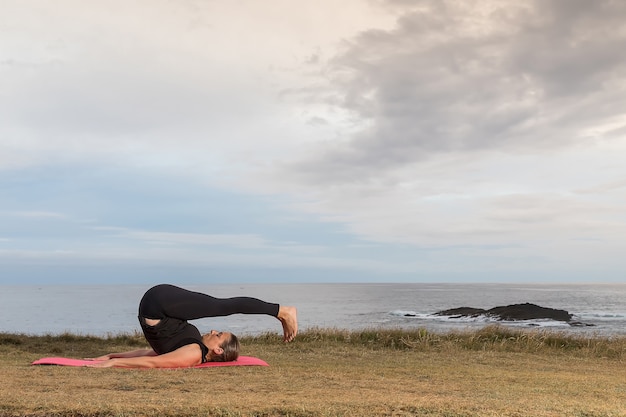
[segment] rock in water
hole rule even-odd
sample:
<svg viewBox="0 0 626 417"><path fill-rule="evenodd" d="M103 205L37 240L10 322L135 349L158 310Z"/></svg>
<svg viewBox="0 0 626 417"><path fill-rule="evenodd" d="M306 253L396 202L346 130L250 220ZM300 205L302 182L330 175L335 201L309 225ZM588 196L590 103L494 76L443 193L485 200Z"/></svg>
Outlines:
<svg viewBox="0 0 626 417"><path fill-rule="evenodd" d="M482 315L494 317L500 320L508 321L540 319L550 319L560 321L568 322L572 319L572 314L565 310L561 310L543 307L529 303L516 304L505 306L499 306L487 310L469 307L462 307L440 311L434 314L441 316L472 317L476 317Z"/></svg>
<svg viewBox="0 0 626 417"><path fill-rule="evenodd" d="M501 307L495 307L487 311L487 315L498 317L501 320L511 321L520 320L543 319L551 319L557 321L569 322L573 316L567 311L543 307L529 303L525 303L523 304L517 304Z"/></svg>
<svg viewBox="0 0 626 417"><path fill-rule="evenodd" d="M440 311L434 315L445 316L468 317L477 317L481 315L485 315L487 311L483 309L470 307L460 307L456 308Z"/></svg>

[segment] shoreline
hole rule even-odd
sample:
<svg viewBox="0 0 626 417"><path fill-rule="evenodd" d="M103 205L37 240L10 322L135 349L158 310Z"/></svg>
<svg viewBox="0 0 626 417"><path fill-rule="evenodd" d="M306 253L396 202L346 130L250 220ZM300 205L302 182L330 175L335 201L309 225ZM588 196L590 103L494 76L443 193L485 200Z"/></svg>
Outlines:
<svg viewBox="0 0 626 417"><path fill-rule="evenodd" d="M557 285L451 284L299 284L281 285L271 284L189 285L190 289L220 297L239 296L251 296L298 307L301 329L323 327L337 327L356 330L378 327L413 330L423 328L438 332L479 329L487 324L479 320L469 321L434 318L433 314L444 309L467 305L482 308L528 302L547 307L567 310L576 316L576 320L596 325L589 328L565 329L570 332L588 334L601 333L607 335L626 334L626 310L623 301L626 296L626 285L619 287ZM48 287L38 290L13 288L0 293L7 314L2 325L6 332L24 332L35 335L72 333L106 335L140 330L137 320L137 305L147 286L139 285L108 286L86 284L82 286ZM234 315L221 318L193 320L202 333L210 329L228 330L238 335L252 336L277 329L274 318ZM418 317L402 317L393 313L400 311L410 312ZM552 328L549 323L540 323L542 327ZM526 323L518 323L520 327L527 328Z"/></svg>
<svg viewBox="0 0 626 417"><path fill-rule="evenodd" d="M301 343L318 342L324 340L337 343L343 342L348 344L397 348L405 347L412 348L420 344L422 348L435 346L442 343L455 344L472 350L478 346L484 348L487 343L498 344L500 349L510 347L540 349L544 348L555 349L589 349L593 347L597 352L598 346L622 346L615 352L620 356L626 357L626 335L609 336L593 334L572 333L564 331L544 328L532 328L528 329L504 326L497 324L491 324L478 329L435 331L422 328L416 329L404 329L372 328L357 330L334 328L313 328L300 331L295 340ZM112 333L105 335L84 334L68 332L56 334L31 334L0 331L0 346L7 345L26 346L30 343L40 344L45 343L122 343L134 345L148 345L141 331ZM278 332L264 332L257 335L239 335L242 342L255 343L262 341L270 342L282 340L282 335Z"/></svg>

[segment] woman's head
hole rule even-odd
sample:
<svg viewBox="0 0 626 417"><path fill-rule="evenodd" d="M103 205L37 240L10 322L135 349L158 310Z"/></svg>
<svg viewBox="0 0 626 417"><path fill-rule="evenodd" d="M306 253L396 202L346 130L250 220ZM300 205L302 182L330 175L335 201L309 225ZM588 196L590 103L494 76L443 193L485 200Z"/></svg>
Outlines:
<svg viewBox="0 0 626 417"><path fill-rule="evenodd" d="M227 332L219 332L212 330L211 332L203 337L203 341L209 350L208 356L208 360L218 362L233 361L237 359L239 355L240 345L238 339L234 334Z"/></svg>

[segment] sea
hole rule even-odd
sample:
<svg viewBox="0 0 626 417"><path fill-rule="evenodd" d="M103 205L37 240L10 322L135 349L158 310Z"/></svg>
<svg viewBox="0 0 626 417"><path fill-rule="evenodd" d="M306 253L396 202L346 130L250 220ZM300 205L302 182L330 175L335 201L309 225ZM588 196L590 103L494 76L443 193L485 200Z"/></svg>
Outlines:
<svg viewBox="0 0 626 417"><path fill-rule="evenodd" d="M331 328L352 330L375 329L425 329L432 332L475 330L494 323L517 328L568 333L588 336L619 337L626 336L626 283L606 284L482 284L420 283L325 283L321 284L277 284L179 285L191 290L203 292L218 297L251 296L268 301L298 307L299 329ZM71 333L83 335L103 336L139 332L140 328L137 319L138 302L149 285L0 285L0 333L15 333L37 335ZM469 318L438 316L434 314L439 311L459 307L489 308L520 303L532 303L544 307L566 310L573 315L573 321L586 324L582 326L572 326L564 322L548 320L531 320L512 322L497 321L483 316ZM268 332L281 333L280 322L268 316L234 315L227 317L200 319L192 322L204 333L212 329L229 331L241 335L256 335Z"/></svg>

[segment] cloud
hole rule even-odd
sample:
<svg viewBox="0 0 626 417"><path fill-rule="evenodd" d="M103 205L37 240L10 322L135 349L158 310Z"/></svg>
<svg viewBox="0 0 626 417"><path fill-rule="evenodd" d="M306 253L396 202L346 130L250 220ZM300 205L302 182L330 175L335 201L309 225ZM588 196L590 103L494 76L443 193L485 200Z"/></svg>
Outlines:
<svg viewBox="0 0 626 417"><path fill-rule="evenodd" d="M275 148L288 149L293 141L287 140L303 131L294 115L298 113L283 102L279 92L299 84L305 76L299 66L314 51L328 55L338 38L373 20L386 20L385 13L373 11L359 0L347 0L329 15L326 0L309 6L302 3L276 0L271 7L252 1L229 3L163 0L131 2L115 1L96 5L66 0L51 5L28 1L7 4L0 19L3 40L0 77L5 80L0 105L1 120L0 169L13 169L55 161L90 159L135 164L148 163L188 168L192 164L197 171L208 158L213 167L222 167L255 155L261 160Z"/></svg>
<svg viewBox="0 0 626 417"><path fill-rule="evenodd" d="M513 259L541 259L541 265L569 263L590 267L600 259L615 266L621 261L609 257L623 246L625 200L619 191L626 173L620 161L626 150L624 109L626 105L626 55L625 6L615 2L557 2L434 1L430 2L392 2L395 10L403 10L395 28L367 30L345 42L343 51L326 62L327 90L302 96L318 103L323 99L329 108L319 116L328 119L333 107L340 116L334 134L311 144L288 161L277 161L264 181L269 190L287 190L298 197L292 208L318 215L322 220L344 224L349 231L367 241L409 244L419 251L445 250L449 259L470 269L483 258L491 267L501 261L519 266ZM598 190L595 196L581 194L580 190Z"/></svg>
<svg viewBox="0 0 626 417"><path fill-rule="evenodd" d="M351 136L350 140L325 147L312 156L293 163L292 169L315 180L342 181L366 181L372 177L449 152L472 152L494 150L510 153L524 152L535 153L593 141L585 132L615 121L622 129L626 124L621 110L626 104L623 74L626 69L626 34L621 23L626 15L626 6L615 2L576 2L572 5L560 1L507 3L482 1L450 2L423 2L414 10L410 6L393 30L372 30L364 32L347 44L344 52L331 61L328 72L337 95L335 100L358 117L366 127Z"/></svg>
<svg viewBox="0 0 626 417"><path fill-rule="evenodd" d="M1 227L3 258L49 256L55 259L136 259L208 264L321 265L408 273L486 271L575 264L591 268L598 261L621 268L626 205L623 197L625 140L626 74L626 6L616 1L424 1L386 0L305 3L279 0L269 2L117 1L95 5L68 0L47 4L29 0L8 3L1 17L0 171L4 189L2 218L13 219Z"/></svg>

